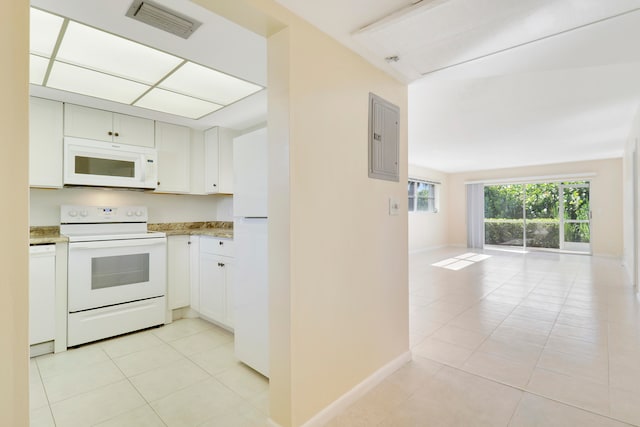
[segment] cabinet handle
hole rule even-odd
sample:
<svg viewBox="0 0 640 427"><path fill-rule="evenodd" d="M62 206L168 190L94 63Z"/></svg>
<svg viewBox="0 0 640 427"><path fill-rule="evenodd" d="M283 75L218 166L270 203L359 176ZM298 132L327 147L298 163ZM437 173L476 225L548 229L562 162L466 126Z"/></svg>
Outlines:
<svg viewBox="0 0 640 427"><path fill-rule="evenodd" d="M219 267L223 267L226 265L224 263L220 263L219 261L218 265Z"/></svg>
<svg viewBox="0 0 640 427"><path fill-rule="evenodd" d="M187 244L190 245L191 245L192 242L190 241L189 240Z"/></svg>
<svg viewBox="0 0 640 427"><path fill-rule="evenodd" d="M160 186L160 181L159 182L158 180L157 185Z"/></svg>
<svg viewBox="0 0 640 427"><path fill-rule="evenodd" d="M108 135L111 136L113 135L113 132L112 131L108 131Z"/></svg>
<svg viewBox="0 0 640 427"><path fill-rule="evenodd" d="M222 246L224 243L225 242L219 241L219 245Z"/></svg>
<svg viewBox="0 0 640 427"><path fill-rule="evenodd" d="M119 136L119 133L117 132L116 131L114 135L117 137Z"/></svg>
<svg viewBox="0 0 640 427"><path fill-rule="evenodd" d="M213 184L213 187L217 187L217 184Z"/></svg>

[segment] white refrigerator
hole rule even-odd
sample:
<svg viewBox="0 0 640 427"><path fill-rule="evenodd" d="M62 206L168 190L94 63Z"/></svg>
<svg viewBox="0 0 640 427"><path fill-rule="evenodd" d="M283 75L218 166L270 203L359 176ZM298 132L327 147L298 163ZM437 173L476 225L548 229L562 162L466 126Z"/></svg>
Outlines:
<svg viewBox="0 0 640 427"><path fill-rule="evenodd" d="M268 302L269 298L268 283L268 245L267 184L268 147L267 130L263 128L235 138L233 142L233 160L234 182L233 186L234 242L237 269L233 279L234 303L235 310L234 317L235 352L238 359L262 374L269 377L269 342Z"/></svg>

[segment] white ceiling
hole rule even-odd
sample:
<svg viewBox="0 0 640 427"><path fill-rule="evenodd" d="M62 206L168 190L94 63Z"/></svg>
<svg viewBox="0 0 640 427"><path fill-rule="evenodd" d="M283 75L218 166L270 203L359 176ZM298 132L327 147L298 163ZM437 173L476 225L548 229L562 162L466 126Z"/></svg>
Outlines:
<svg viewBox="0 0 640 427"><path fill-rule="evenodd" d="M267 57L265 39L187 0L154 0L155 2L188 16L203 24L186 40L129 18L124 15L134 0L32 0L31 5L166 52L266 87L266 71ZM154 111L35 85L31 85L31 94L38 96L151 118L201 129L218 126L240 129L245 129L266 121L267 95L264 90L198 120L194 120Z"/></svg>
<svg viewBox="0 0 640 427"><path fill-rule="evenodd" d="M620 157L640 100L640 50L635 42L640 39L640 0L445 0L353 0L346 2L339 0L276 0L401 81L409 82L409 163L449 172L455 172L616 157ZM385 57L398 55L399 61L387 63Z"/></svg>

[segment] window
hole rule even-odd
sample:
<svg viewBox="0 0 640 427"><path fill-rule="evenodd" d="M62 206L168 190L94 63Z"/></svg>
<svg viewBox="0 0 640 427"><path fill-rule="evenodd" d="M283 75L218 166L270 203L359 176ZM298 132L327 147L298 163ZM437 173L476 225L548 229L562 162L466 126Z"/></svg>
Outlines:
<svg viewBox="0 0 640 427"><path fill-rule="evenodd" d="M430 212L435 213L438 211L437 206L437 183L413 179L408 180L408 212Z"/></svg>

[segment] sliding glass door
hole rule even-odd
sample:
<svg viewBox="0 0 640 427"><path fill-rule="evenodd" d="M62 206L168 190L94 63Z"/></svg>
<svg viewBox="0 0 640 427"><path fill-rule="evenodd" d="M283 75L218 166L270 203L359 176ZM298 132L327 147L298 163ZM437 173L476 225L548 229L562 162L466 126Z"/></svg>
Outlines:
<svg viewBox="0 0 640 427"><path fill-rule="evenodd" d="M525 196L526 242L527 247L559 249L560 245L559 232L560 227L559 220L559 202L558 185L553 183L537 183L524 185Z"/></svg>
<svg viewBox="0 0 640 427"><path fill-rule="evenodd" d="M560 184L560 199L561 209L563 213L562 217L561 238L561 248L570 251L590 252L590 190L588 184L580 183Z"/></svg>
<svg viewBox="0 0 640 427"><path fill-rule="evenodd" d="M485 244L503 246L520 247L524 247L524 213L523 204L524 200L523 185L505 185L485 186Z"/></svg>
<svg viewBox="0 0 640 427"><path fill-rule="evenodd" d="M573 182L571 183L541 183L498 185L485 185L485 245L506 246L518 248L532 248L551 249L581 252L590 252L589 182Z"/></svg>

